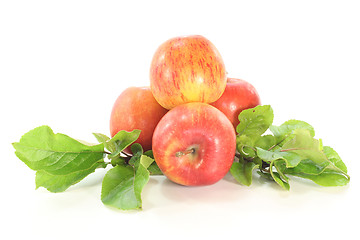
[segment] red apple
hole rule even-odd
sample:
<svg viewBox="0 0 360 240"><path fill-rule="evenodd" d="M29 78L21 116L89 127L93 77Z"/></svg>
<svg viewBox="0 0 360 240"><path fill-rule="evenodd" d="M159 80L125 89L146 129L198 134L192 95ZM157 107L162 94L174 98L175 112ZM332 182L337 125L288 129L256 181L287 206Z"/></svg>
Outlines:
<svg viewBox="0 0 360 240"><path fill-rule="evenodd" d="M240 112L246 109L256 107L254 106L260 105L260 98L254 86L244 80L232 78L228 78L225 90L222 96L215 102L210 105L212 105L221 111L226 115L233 125L235 129L239 123L238 116Z"/></svg>
<svg viewBox="0 0 360 240"><path fill-rule="evenodd" d="M141 130L140 135L136 142L141 144L144 150L151 150L152 146L152 137L155 127L168 110L165 109L159 105L153 96L149 87L129 87L120 94L113 106L110 119L110 127L111 137L121 130L131 131L135 129ZM130 153L130 149L125 149L125 152Z"/></svg>
<svg viewBox="0 0 360 240"><path fill-rule="evenodd" d="M186 36L171 39L162 44L155 53L152 60L150 70L150 87L155 98L164 108L170 109L181 104L192 102L199 102L210 103L218 100L224 91L226 84L226 73L224 63L220 54L214 45L208 40L201 36Z"/></svg>
<svg viewBox="0 0 360 240"><path fill-rule="evenodd" d="M215 183L224 177L229 170L233 162L235 153L236 137L235 131L231 123L223 113L211 105L203 103L187 103L176 107L171 110L161 119L154 132L153 139L153 152L155 160L162 172L171 180L176 183L187 186L208 185Z"/></svg>

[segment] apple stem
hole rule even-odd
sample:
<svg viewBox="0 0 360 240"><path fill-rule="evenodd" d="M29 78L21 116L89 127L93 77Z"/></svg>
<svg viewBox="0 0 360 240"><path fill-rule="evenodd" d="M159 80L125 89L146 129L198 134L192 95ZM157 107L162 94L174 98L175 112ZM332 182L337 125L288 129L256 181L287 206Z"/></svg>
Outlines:
<svg viewBox="0 0 360 240"><path fill-rule="evenodd" d="M192 149L188 149L182 152L183 151L180 151L176 153L176 157L180 157L188 154L191 154L195 153L195 148L190 148Z"/></svg>

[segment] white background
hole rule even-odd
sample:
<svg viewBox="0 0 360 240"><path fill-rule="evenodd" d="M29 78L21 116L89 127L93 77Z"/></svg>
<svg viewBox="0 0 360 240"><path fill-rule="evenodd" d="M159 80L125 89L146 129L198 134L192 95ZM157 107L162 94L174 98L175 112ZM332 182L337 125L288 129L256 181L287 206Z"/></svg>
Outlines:
<svg viewBox="0 0 360 240"><path fill-rule="evenodd" d="M0 1L0 36L1 172L0 219L4 220L0 227L0 239L18 239L22 238L51 239L99 238L133 239L143 237L163 239L204 239L211 237L225 239L254 239L263 237L267 239L332 239L349 237L353 239L358 229L359 203L359 132L360 28L360 6L358 1L181 1L47 1L5 1ZM143 86L149 84L149 67L153 53L161 43L173 36L200 34L211 40L222 54L229 76L247 80L257 88L263 104L271 104L275 113L274 125L293 118L310 122L315 128L317 137L323 139L324 145L330 145L338 152L348 167L352 182L346 187L323 188L306 181L292 179L290 192L284 191L274 184L255 178L251 187L240 186L229 176L214 185L205 187L184 187L174 184L162 177L152 177L143 192L143 210L124 212L105 207L100 200L101 181L106 171L101 170L63 193L53 194L43 189L35 190L34 172L16 158L11 143L19 140L24 133L35 127L45 124L62 133L91 142L95 141L92 132L109 133L109 115L115 98L128 86Z"/></svg>

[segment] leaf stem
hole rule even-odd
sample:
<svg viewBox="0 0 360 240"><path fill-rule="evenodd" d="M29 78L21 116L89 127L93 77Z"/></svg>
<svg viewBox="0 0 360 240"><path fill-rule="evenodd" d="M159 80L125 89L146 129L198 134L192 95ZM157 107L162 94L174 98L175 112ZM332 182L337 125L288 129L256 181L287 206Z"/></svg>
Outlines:
<svg viewBox="0 0 360 240"><path fill-rule="evenodd" d="M294 151L297 150L307 150L303 148L290 148L288 149L281 149L280 152Z"/></svg>
<svg viewBox="0 0 360 240"><path fill-rule="evenodd" d="M322 153L328 161L331 166L332 164L332 167L336 169L336 170L340 172L344 175L350 180L350 176L344 171L335 165L326 155L322 150Z"/></svg>
<svg viewBox="0 0 360 240"><path fill-rule="evenodd" d="M279 142L270 147L268 150L269 151L276 147L277 146L278 146L288 138L291 134L289 134Z"/></svg>
<svg viewBox="0 0 360 240"><path fill-rule="evenodd" d="M255 152L257 152L257 149L249 145L243 145L243 146L242 150L244 147L247 147L251 149Z"/></svg>
<svg viewBox="0 0 360 240"><path fill-rule="evenodd" d="M236 152L235 155L235 157L240 158L238 159L242 158L241 154Z"/></svg>
<svg viewBox="0 0 360 240"><path fill-rule="evenodd" d="M128 157L132 157L132 155L127 153L123 151L121 153Z"/></svg>

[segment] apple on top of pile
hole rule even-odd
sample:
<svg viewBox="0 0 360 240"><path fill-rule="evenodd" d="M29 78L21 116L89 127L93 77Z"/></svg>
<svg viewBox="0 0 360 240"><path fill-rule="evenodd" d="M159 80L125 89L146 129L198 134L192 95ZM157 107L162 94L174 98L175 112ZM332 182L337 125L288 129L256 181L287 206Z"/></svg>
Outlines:
<svg viewBox="0 0 360 240"><path fill-rule="evenodd" d="M260 104L260 98L255 88L249 83L241 79L227 78L224 62L219 52L211 42L202 36L187 36L173 38L160 45L153 57L150 69L150 87L130 87L123 91L114 103L110 119L110 130L112 137L120 130L131 131L135 129L142 130L137 142L146 150L153 150L154 159L165 176L174 182L186 186L209 185L218 181L226 175L233 162L236 149L236 135L235 128L239 124L238 115L242 110L255 107ZM129 148L124 151L130 153Z"/></svg>

